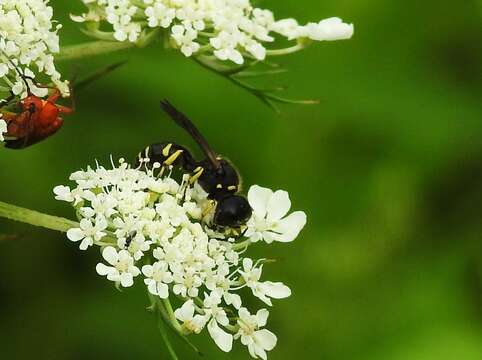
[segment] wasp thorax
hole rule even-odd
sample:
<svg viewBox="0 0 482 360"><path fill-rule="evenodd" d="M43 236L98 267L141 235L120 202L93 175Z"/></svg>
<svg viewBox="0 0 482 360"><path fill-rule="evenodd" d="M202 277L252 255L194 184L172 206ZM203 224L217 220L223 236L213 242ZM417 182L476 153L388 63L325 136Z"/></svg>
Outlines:
<svg viewBox="0 0 482 360"><path fill-rule="evenodd" d="M240 184L239 176L235 168L226 160L222 159L218 162L220 166L216 169L210 162L205 160L201 163L205 170L199 178L199 183L205 191L209 194L210 198L217 200L231 194L235 194L239 189L239 182Z"/></svg>

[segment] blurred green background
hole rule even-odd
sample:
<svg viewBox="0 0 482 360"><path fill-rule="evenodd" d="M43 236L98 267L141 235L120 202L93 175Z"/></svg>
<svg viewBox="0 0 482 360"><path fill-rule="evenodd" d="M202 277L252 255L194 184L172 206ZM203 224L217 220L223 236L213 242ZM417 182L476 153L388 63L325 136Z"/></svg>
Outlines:
<svg viewBox="0 0 482 360"><path fill-rule="evenodd" d="M265 0L258 5L274 10L278 17L294 16L303 22L337 15L356 24L356 36L350 41L318 44L303 52L279 60L290 72L264 83L289 84L289 95L299 98L320 98L320 106L283 106L281 116L274 113L256 99L173 51L167 52L156 46L64 65L66 71L76 66L82 74L118 60L129 59L129 64L77 95L78 113L68 117L60 134L25 151L3 151L0 157L0 200L72 218L71 208L53 199L52 186L67 183L68 174L97 160L107 163L109 154L131 158L145 145L161 140L174 139L195 148L190 139L161 114L157 102L165 96L195 119L214 147L234 161L241 171L246 187L255 184L290 191L294 209L306 210L310 222L296 242L255 248L254 252L280 260L265 269L269 278L282 280L293 288L293 297L275 303L268 326L280 337L277 348L270 354L270 359L379 360L482 360L482 2L473 0L455 1L308 0L292 1ZM0 359L167 359L153 316L145 310L147 301L142 285L119 293L94 271L100 255L94 250L82 253L62 235L0 220L0 232L21 234L19 239L0 242ZM86 40L66 18L68 13L80 8L75 1L52 1L63 24L62 42L71 44ZM249 359L246 349L239 344L230 355L219 352L206 335L193 338L206 354L205 359ZM195 358L184 345L176 342L182 360ZM262 305L254 300L250 305L254 310Z"/></svg>

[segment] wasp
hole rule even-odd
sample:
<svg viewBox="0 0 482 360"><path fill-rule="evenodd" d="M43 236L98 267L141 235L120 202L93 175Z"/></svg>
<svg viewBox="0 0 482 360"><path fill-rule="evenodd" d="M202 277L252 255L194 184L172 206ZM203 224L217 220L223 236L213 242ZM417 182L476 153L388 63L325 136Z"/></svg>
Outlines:
<svg viewBox="0 0 482 360"><path fill-rule="evenodd" d="M240 177L233 164L215 152L204 137L192 122L184 114L179 111L166 99L161 102L161 107L175 123L185 130L195 141L200 147L206 158L200 161L196 161L187 148L172 142L165 142L152 144L139 153L136 166L144 165L153 168L155 163L161 164L161 171L168 167L176 167L189 174L191 183L198 182L208 195L208 198L215 202L213 225L222 228L238 228L245 224L252 214L252 209L244 196L237 194L240 190Z"/></svg>

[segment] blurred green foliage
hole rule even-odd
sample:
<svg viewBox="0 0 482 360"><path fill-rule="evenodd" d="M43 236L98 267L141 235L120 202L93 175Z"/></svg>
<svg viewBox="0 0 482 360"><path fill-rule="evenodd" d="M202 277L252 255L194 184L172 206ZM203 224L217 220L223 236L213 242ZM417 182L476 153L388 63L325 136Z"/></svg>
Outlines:
<svg viewBox="0 0 482 360"><path fill-rule="evenodd" d="M169 138L194 146L189 138L162 115L157 102L165 96L195 119L215 148L233 160L241 170L246 186L256 184L289 190L295 209L307 210L310 222L296 243L253 248L280 260L266 269L269 277L290 284L294 296L275 305L269 323L280 339L270 359L381 360L478 360L482 358L482 8L480 0L454 2L434 1L329 0L265 1L260 4L275 11L279 17L292 16L304 21L337 15L356 24L356 36L350 41L321 44L280 61L291 72L265 83L290 84L289 96L320 99L320 106L285 106L279 116L251 96L172 51L167 53L157 46L65 65L65 71L77 70L82 74L125 58L129 64L77 95L78 113L67 118L62 132L45 142L24 151L2 151L0 158L0 200L72 218L71 208L52 199L52 186L66 183L70 173L97 160L107 163L109 154L131 158L146 144ZM62 235L0 220L0 233L19 234L19 238L0 241L0 359L167 359L153 316L144 310L148 302L141 286L119 293L94 271L100 255L94 250L82 253ZM80 7L75 1L52 1L63 23L62 38L66 45L86 40L66 16ZM247 351L239 345L231 355L222 354L206 336L193 339L205 351L207 359L248 359ZM181 343L176 343L183 359L195 358Z"/></svg>

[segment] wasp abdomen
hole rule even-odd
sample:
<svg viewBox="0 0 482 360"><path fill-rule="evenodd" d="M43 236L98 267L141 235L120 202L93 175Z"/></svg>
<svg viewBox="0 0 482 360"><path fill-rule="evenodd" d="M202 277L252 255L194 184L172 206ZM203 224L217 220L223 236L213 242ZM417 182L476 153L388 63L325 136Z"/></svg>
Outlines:
<svg viewBox="0 0 482 360"><path fill-rule="evenodd" d="M184 147L174 143L165 142L163 143L159 143L153 144L145 148L138 156L137 165L143 164L152 168L155 163L157 163L163 167L169 166L178 167L187 172L193 172L197 165L190 152Z"/></svg>

